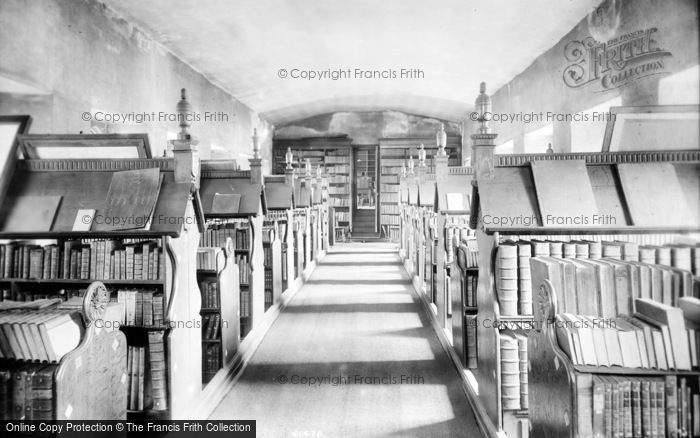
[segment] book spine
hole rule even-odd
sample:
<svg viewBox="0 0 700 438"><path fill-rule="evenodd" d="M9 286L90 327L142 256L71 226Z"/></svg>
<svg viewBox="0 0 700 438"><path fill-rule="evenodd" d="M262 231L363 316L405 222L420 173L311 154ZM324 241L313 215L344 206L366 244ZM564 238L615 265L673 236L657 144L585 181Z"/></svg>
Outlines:
<svg viewBox="0 0 700 438"><path fill-rule="evenodd" d="M526 244L518 244L518 283L519 305L519 310L521 315L532 315L533 311L532 306L533 302L531 280L530 262L531 254L531 246Z"/></svg>
<svg viewBox="0 0 700 438"><path fill-rule="evenodd" d="M518 343L514 336L503 333L500 340L501 362L501 389L502 405L504 410L517 410L521 408L520 401L520 377L519 360Z"/></svg>
<svg viewBox="0 0 700 438"><path fill-rule="evenodd" d="M498 247L495 273L497 294L500 306L500 314L506 316L516 316L518 313L518 274L517 251L517 246L504 244Z"/></svg>
<svg viewBox="0 0 700 438"><path fill-rule="evenodd" d="M165 360L163 336L163 332L153 331L148 334L149 357L149 361L151 377L151 388L153 405L152 409L158 411L167 409L167 394L165 368Z"/></svg>
<svg viewBox="0 0 700 438"><path fill-rule="evenodd" d="M679 438L678 409L679 406L678 401L676 376L670 375L665 378L665 414L666 433L669 438Z"/></svg>

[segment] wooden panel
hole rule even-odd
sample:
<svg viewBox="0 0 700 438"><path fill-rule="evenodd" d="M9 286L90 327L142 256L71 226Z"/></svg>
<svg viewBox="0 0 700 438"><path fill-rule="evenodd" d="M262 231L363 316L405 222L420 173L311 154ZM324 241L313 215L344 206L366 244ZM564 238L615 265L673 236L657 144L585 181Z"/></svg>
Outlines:
<svg viewBox="0 0 700 438"><path fill-rule="evenodd" d="M127 348L126 336L120 330L108 331L91 325L87 329L80 345L64 357L56 373L55 396L56 420L126 420L127 392L126 364Z"/></svg>
<svg viewBox="0 0 700 438"><path fill-rule="evenodd" d="M571 160L569 161L533 161L531 165L542 222L544 226L559 226L564 225L573 228L596 226L593 222L598 214L598 210L584 160Z"/></svg>
<svg viewBox="0 0 700 438"><path fill-rule="evenodd" d="M636 226L659 226L696 227L700 225L699 212L691 210L673 165L669 163L646 163L642 164L618 164L617 168L632 222Z"/></svg>
<svg viewBox="0 0 700 438"><path fill-rule="evenodd" d="M539 211L533 186L531 169L527 167L519 168L498 168L494 170L496 176L493 180L485 179L478 179L479 198L481 202L481 213L483 224L486 229L499 227L504 228L526 228L538 226ZM493 222L504 218L507 223L499 224Z"/></svg>
<svg viewBox="0 0 700 438"><path fill-rule="evenodd" d="M599 215L603 218L600 225L617 226L629 225L620 188L611 166L588 166L587 169Z"/></svg>

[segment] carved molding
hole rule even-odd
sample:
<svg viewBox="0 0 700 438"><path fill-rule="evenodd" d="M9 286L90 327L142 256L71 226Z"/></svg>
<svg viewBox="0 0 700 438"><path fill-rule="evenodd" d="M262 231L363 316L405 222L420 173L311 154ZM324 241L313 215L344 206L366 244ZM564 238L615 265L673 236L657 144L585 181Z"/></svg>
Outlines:
<svg viewBox="0 0 700 438"><path fill-rule="evenodd" d="M541 160L585 160L587 164L598 164L603 165L607 164L628 163L663 162L700 162L700 150L689 150L685 151L659 151L637 152L600 152L588 153L520 154L496 155L496 167L518 166L522 166L526 165L532 161Z"/></svg>
<svg viewBox="0 0 700 438"><path fill-rule="evenodd" d="M28 172L42 172L83 171L87 172L102 171L113 171L131 170L153 168L158 168L162 171L174 171L174 160L171 158L155 158L153 159L116 159L112 160L98 159L63 159L41 160L18 160L18 169Z"/></svg>
<svg viewBox="0 0 700 438"><path fill-rule="evenodd" d="M460 166L458 167L448 167L449 173L450 174L474 175L474 169L470 166Z"/></svg>

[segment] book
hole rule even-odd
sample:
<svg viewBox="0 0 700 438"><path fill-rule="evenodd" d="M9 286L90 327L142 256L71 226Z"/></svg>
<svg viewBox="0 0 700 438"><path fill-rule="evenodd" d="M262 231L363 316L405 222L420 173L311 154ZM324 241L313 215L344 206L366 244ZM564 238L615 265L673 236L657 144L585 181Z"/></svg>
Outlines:
<svg viewBox="0 0 700 438"><path fill-rule="evenodd" d="M96 209L78 209L72 228L72 231L77 232L87 232L91 229L94 219L96 213Z"/></svg>
<svg viewBox="0 0 700 438"><path fill-rule="evenodd" d="M91 227L97 231L111 231L137 229L148 229L158 196L162 180L159 168L142 169L113 172L105 202L104 217L116 218L112 221L106 221L95 224Z"/></svg>
<svg viewBox="0 0 700 438"><path fill-rule="evenodd" d="M495 273L496 288L500 307L500 311L501 315L514 316L518 314L518 252L517 254L518 247L514 244L505 243L500 245L497 250Z"/></svg>
<svg viewBox="0 0 700 438"><path fill-rule="evenodd" d="M524 315L532 315L534 311L532 307L533 303L531 279L530 260L532 252L531 251L531 246L525 242L520 242L517 244L518 258L518 300L519 314Z"/></svg>
<svg viewBox="0 0 700 438"><path fill-rule="evenodd" d="M691 361L687 335L682 310L671 306L646 299L636 299L635 306L639 317L653 324L667 327L675 368L681 370L691 370Z"/></svg>
<svg viewBox="0 0 700 438"><path fill-rule="evenodd" d="M505 332L500 334L501 368L501 392L502 406L504 410L517 410L521 408L520 399L520 372L518 342L514 335Z"/></svg>
<svg viewBox="0 0 700 438"><path fill-rule="evenodd" d="M167 385L165 361L165 355L163 333L162 331L150 331L148 334L148 356L150 369L152 409L158 411L167 409Z"/></svg>
<svg viewBox="0 0 700 438"><path fill-rule="evenodd" d="M518 347L520 379L520 409L527 410L529 405L528 398L528 342L527 337L521 334L516 334L516 336Z"/></svg>

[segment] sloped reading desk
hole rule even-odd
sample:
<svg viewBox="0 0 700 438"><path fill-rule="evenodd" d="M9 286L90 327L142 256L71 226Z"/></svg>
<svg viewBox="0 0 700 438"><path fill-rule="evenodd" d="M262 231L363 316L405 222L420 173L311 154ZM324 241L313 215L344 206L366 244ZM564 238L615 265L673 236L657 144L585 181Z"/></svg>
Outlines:
<svg viewBox="0 0 700 438"><path fill-rule="evenodd" d="M558 345L552 323L557 312L555 297L557 292L532 275L532 309L526 312L522 306L515 312L503 310L510 304L499 301L499 287L507 281L499 277L499 246L512 241L627 241L642 245L674 244L678 239L697 241L700 234L700 196L700 151L665 151L660 152L619 152L498 156L493 179L478 178L471 197L471 226L476 229L479 254L478 300L478 320L492 323L477 325L478 367L474 370L480 401L492 423L512 438L529 433L538 437L585 436L586 429L576 420L590 412L590 406L580 405L586 384L596 374L662 376L670 372L610 367L575 367ZM503 396L502 337L514 333L527 335L527 395L517 409L506 407ZM665 207L652 217L648 209L671 204L684 208L683 217ZM694 369L690 374L696 377L700 374ZM544 330L531 330L539 326Z"/></svg>
<svg viewBox="0 0 700 438"><path fill-rule="evenodd" d="M175 183L173 159L130 159L53 159L17 160L6 196L1 202L0 240L7 242L44 239L51 241L59 249L73 243L94 251L93 255L110 254L109 248L131 248L145 244L152 245L149 257L142 256L144 271L138 274L128 270L117 275L117 263L110 265L118 251L99 260L94 258L88 269L78 275L66 275L67 271L37 278L26 276L6 276L0 281L14 290L31 288L54 292L60 289L82 289L99 279L110 291L150 289L155 296L161 296L163 304L158 316L160 323L138 321L121 327L131 347L148 345L150 333L163 333L165 342L164 353L165 381L158 405L129 410L129 418L187 418L192 415L191 400L196 400L201 390L201 330L198 323L190 328L186 322L199 321L200 296L196 278L196 251L202 217L198 194L191 183ZM143 217L132 219L142 227L114 230L100 226L101 231L92 231L101 222L110 221L104 216L111 182L115 174L125 171L154 170L160 175L160 186L152 210L146 209ZM30 201L41 205L43 199L58 199L41 217L29 215L21 230L8 227L7 218L13 215L13 207ZM138 195L138 187L134 193L122 194L122 198L139 205L144 198ZM81 144L88 147L91 136L81 137ZM75 388L94 388L82 382ZM90 360L96 360L100 356L92 356Z"/></svg>

